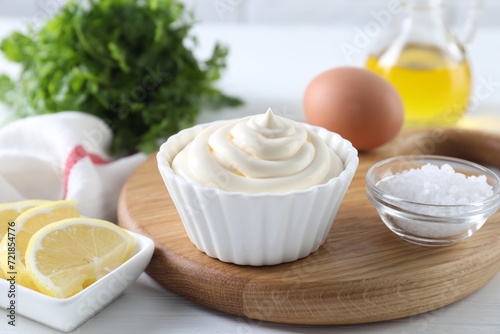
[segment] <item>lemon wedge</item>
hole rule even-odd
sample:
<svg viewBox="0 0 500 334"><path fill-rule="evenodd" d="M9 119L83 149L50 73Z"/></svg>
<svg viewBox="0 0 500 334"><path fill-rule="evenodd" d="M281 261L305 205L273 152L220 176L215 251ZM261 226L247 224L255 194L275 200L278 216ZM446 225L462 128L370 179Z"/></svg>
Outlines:
<svg viewBox="0 0 500 334"><path fill-rule="evenodd" d="M38 290L44 294L58 298L67 298L79 292L124 263L130 256L134 242L133 236L125 230L109 222L101 220L81 217L62 220L43 227L34 234L28 244L26 252L26 265L33 281Z"/></svg>
<svg viewBox="0 0 500 334"><path fill-rule="evenodd" d="M35 290L37 290L25 265L25 254L29 241L33 234L43 227L49 224L66 218L79 217L80 215L76 207L76 201L62 200L60 201L55 201L33 207L20 214L14 221L12 228L14 229L13 233L9 232L4 235L0 243L0 266L4 274L15 277L16 283Z"/></svg>
<svg viewBox="0 0 500 334"><path fill-rule="evenodd" d="M28 209L37 206L48 203L50 202L46 200L26 200L22 201L4 203L0 204L0 241L8 231L9 224L13 225L12 222L22 213ZM0 278L6 278L5 274L4 274L0 263ZM4 259L0 258L0 262Z"/></svg>

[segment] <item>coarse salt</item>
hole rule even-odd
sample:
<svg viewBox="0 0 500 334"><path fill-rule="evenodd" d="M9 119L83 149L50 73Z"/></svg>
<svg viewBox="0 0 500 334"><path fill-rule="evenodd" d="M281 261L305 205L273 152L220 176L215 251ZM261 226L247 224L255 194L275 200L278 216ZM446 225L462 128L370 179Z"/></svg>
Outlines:
<svg viewBox="0 0 500 334"><path fill-rule="evenodd" d="M475 175L467 176L462 173L457 172L448 164L444 164L440 167L429 163L421 167L409 169L382 180L377 184L378 188L388 194L399 198L418 203L436 205L456 205L474 203L479 202L493 195L493 187L488 184L485 175L473 176Z"/></svg>

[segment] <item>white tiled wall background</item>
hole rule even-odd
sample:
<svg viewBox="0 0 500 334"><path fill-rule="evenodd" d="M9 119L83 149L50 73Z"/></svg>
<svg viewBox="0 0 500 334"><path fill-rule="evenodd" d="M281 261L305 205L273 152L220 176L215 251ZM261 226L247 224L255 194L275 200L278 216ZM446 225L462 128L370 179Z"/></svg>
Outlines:
<svg viewBox="0 0 500 334"><path fill-rule="evenodd" d="M244 24L255 23L274 24L336 24L353 25L365 23L372 19L372 13L386 8L389 2L398 0L182 0L186 5L193 10L198 21L232 22L239 22ZM11 16L36 16L40 19L55 11L58 6L64 4L65 0L0 0L0 17ZM481 26L491 26L500 25L498 18L500 14L500 0L447 0L447 18L455 24L460 24L468 7L476 1L480 1L484 9L481 18Z"/></svg>

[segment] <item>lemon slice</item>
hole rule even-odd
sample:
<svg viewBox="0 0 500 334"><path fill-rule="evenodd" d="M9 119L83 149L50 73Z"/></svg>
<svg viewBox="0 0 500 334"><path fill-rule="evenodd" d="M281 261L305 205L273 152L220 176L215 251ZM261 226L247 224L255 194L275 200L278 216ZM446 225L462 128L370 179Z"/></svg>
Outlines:
<svg viewBox="0 0 500 334"><path fill-rule="evenodd" d="M0 243L0 264L1 268L6 275L15 277L16 283L32 289L36 289L26 268L25 263L25 254L29 241L33 234L41 228L49 224L66 218L79 217L80 215L76 207L76 201L64 200L60 201L55 201L40 205L29 209L20 214L14 221L14 233L7 232Z"/></svg>
<svg viewBox="0 0 500 334"><path fill-rule="evenodd" d="M26 265L38 290L44 294L58 298L66 298L74 295L124 263L130 256L135 239L125 230L109 222L101 220L80 217L62 220L44 227L34 234L29 242L26 254Z"/></svg>
<svg viewBox="0 0 500 334"><path fill-rule="evenodd" d="M48 203L50 202L46 200L23 200L25 201L20 201L0 204L0 241L6 233L10 223L14 222L17 217L26 210L36 206ZM4 274L0 263L0 278L6 278L5 274ZM0 262L4 259L0 258Z"/></svg>
<svg viewBox="0 0 500 334"><path fill-rule="evenodd" d="M45 200L23 200L25 201L20 201L0 204L0 238L4 238L3 237L7 231L8 223L13 221L22 213L28 209L40 205L49 203L51 201Z"/></svg>

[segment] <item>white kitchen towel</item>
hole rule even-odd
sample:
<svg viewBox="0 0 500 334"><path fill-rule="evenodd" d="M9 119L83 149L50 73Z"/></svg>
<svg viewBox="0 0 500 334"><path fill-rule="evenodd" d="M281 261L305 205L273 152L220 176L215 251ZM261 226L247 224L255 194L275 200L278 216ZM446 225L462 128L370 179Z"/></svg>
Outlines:
<svg viewBox="0 0 500 334"><path fill-rule="evenodd" d="M112 139L112 132L104 122L95 116L80 112L60 112L53 114L34 116L16 121L0 128L0 203L29 199L46 199L50 200L67 199L75 199L82 215L90 217L116 221L117 203L122 186L130 174L147 156L141 153L117 159L113 159L108 156L106 150Z"/></svg>

